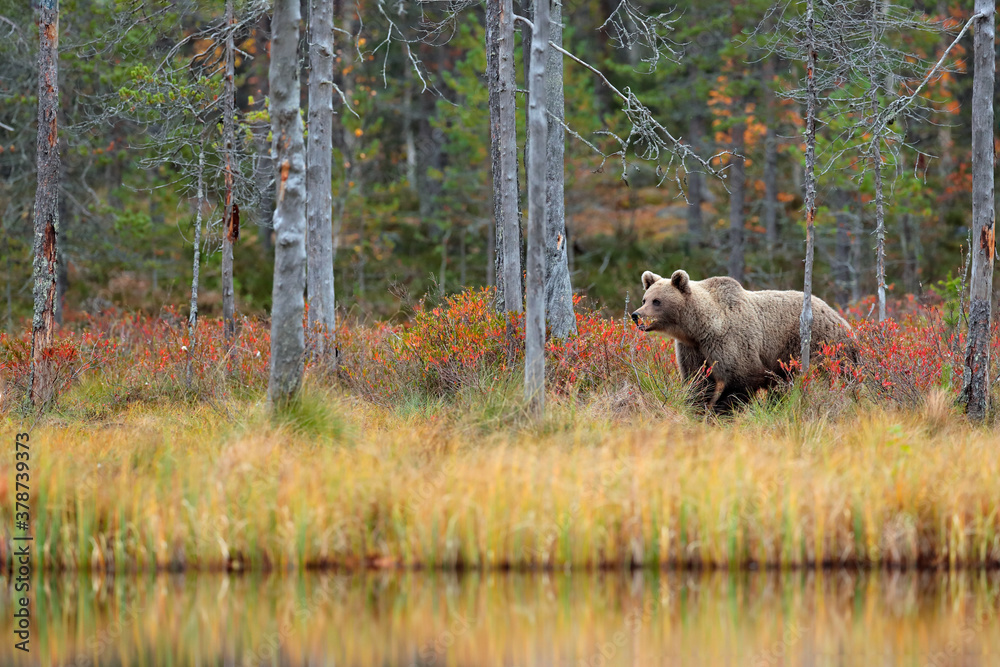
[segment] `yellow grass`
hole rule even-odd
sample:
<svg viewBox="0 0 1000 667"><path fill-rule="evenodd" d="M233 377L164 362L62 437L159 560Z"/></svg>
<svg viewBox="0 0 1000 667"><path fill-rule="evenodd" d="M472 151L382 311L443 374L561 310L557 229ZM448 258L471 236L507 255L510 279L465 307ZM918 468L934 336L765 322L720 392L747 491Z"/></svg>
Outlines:
<svg viewBox="0 0 1000 667"><path fill-rule="evenodd" d="M288 576L244 576L217 575L142 577L54 577L36 590L31 654L23 665L309 665L570 665L582 667L652 665L714 666L847 665L991 665L1000 648L1000 578L986 573L961 573L929 577L916 573L820 573L786 576L771 572L748 573L514 574L489 573L458 576L421 573L311 574ZM0 632L13 637L11 603L0 597Z"/></svg>
<svg viewBox="0 0 1000 667"><path fill-rule="evenodd" d="M309 566L475 568L709 567L857 565L957 568L1000 564L1000 439L995 432L971 428L933 393L924 409L907 414L852 407L834 417L796 402L749 411L719 424L614 397L552 404L544 424L529 426L513 404L489 413L466 406L416 405L389 410L341 396L312 393L301 410L275 426L260 403L234 402L224 405L134 406L113 417L91 422L68 414L48 417L31 431L31 512L38 567L113 571L161 568L301 569ZM13 436L26 425L10 415L0 425L5 450L0 460L0 523L13 525Z"/></svg>

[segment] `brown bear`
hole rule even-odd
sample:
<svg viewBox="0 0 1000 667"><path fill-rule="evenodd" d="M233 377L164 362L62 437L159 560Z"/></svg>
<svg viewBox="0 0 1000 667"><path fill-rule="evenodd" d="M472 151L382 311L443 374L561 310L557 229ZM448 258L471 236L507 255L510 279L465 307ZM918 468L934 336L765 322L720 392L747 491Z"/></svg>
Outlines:
<svg viewBox="0 0 1000 667"><path fill-rule="evenodd" d="M735 278L715 277L693 282L684 270L676 270L668 280L647 270L641 276L645 291L642 306L631 315L642 331L662 333L675 339L676 360L683 379L690 380L703 366L708 372L707 407L715 410L721 398L747 401L758 389L770 387L779 379L788 375L779 363L799 358L801 349L799 325L803 296L801 291L746 291ZM832 307L814 295L812 299L814 317L811 350L815 355L822 343L843 343L850 349L850 326Z"/></svg>

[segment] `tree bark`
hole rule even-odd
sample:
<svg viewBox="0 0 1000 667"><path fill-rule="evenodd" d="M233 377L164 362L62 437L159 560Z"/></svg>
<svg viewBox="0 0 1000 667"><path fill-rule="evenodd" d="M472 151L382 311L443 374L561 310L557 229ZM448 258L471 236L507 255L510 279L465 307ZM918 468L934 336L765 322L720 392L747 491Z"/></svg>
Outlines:
<svg viewBox="0 0 1000 667"><path fill-rule="evenodd" d="M730 218L729 237L730 253L728 265L729 276L742 283L744 279L745 260L744 253L745 220L744 215L745 187L745 159L743 155L745 148L745 138L746 124L741 121L732 127L732 145L733 155L731 159L730 182ZM742 114L742 109L737 112Z"/></svg>
<svg viewBox="0 0 1000 667"><path fill-rule="evenodd" d="M496 229L495 239L496 257L497 307L508 313L522 311L520 240L521 234L518 205L514 51L513 0L486 0L487 77L489 95L494 212Z"/></svg>
<svg viewBox="0 0 1000 667"><path fill-rule="evenodd" d="M269 262L273 260L272 226L273 210L273 194L274 164L266 140L270 127L255 132L254 140L258 155L258 159L254 175L256 186L260 194L257 222L262 252ZM254 80L258 86L256 93L262 102L269 94L268 73L263 67L268 64L263 57L257 56L253 62ZM265 13L261 17L254 31L255 54L266 54L268 47L268 34L270 30L270 17Z"/></svg>
<svg viewBox="0 0 1000 667"><path fill-rule="evenodd" d="M29 395L34 407L39 408L50 402L54 393L54 371L48 354L53 344L55 323L54 317L57 294L57 242L59 223L58 209L60 164L57 117L59 100L58 75L58 31L59 11L58 0L41 0L38 9L39 45L38 66L37 186L34 213L33 264L33 286L32 363L29 381Z"/></svg>
<svg viewBox="0 0 1000 667"><path fill-rule="evenodd" d="M550 20L549 0L534 0L534 24L531 43L529 103L529 131L533 139L529 145L528 166L528 239L526 290L525 342L525 399L533 416L540 417L544 410L544 385L545 365L544 354L546 295L545 272L545 251L548 201L547 196L548 185L546 176L547 166L546 154L548 133L546 76Z"/></svg>
<svg viewBox="0 0 1000 667"><path fill-rule="evenodd" d="M985 15L976 21L974 29L974 61L972 103L972 159L973 186L972 237L973 241L970 286L969 326L966 353L963 394L967 413L972 420L982 421L986 418L989 406L990 335L993 269L995 252L994 150L993 105L995 66L995 0L975 0L975 13Z"/></svg>
<svg viewBox="0 0 1000 667"><path fill-rule="evenodd" d="M883 322L886 318L885 248L885 234L884 193L882 175L881 141L882 137L877 134L871 140L870 159L874 177L876 225L876 281L877 289L878 321ZM878 93L878 85L873 79L869 91L872 118L876 118L879 110ZM871 38L873 42L879 39L878 30L879 0L872 0L872 31Z"/></svg>
<svg viewBox="0 0 1000 667"><path fill-rule="evenodd" d="M200 271L200 249L203 218L204 196L203 174L205 161L204 156L204 146L199 149L196 194L196 214L194 232L192 275L189 320L189 335L185 379L186 385L189 390L192 386L193 376L192 364L197 338L198 298Z"/></svg>
<svg viewBox="0 0 1000 667"><path fill-rule="evenodd" d="M806 246L805 269L802 312L800 317L801 367L803 376L809 371L813 317L812 302L812 283L815 248L816 178L815 174L816 120L818 101L818 94L815 81L816 49L814 30L814 0L807 0L806 17L807 79L806 118L805 195L804 207L806 214Z"/></svg>
<svg viewBox="0 0 1000 667"><path fill-rule="evenodd" d="M277 177L276 205L273 224L276 237L274 278L271 319L271 362L268 397L271 408L280 408L295 398L301 386L304 358L304 331L303 327L306 256L305 247L306 225L306 208L305 163L302 120L299 111L300 91L297 47L300 6L298 0L276 0L273 12L270 73L272 134Z"/></svg>
<svg viewBox="0 0 1000 667"><path fill-rule="evenodd" d="M327 341L333 342L336 324L333 260L332 207L332 146L333 112L334 40L333 7L329 0L311 0L309 52L308 166L306 178L308 230L308 319L310 330L315 339L315 352L323 360L331 350L326 349Z"/></svg>
<svg viewBox="0 0 1000 667"><path fill-rule="evenodd" d="M224 337L228 346L232 346L236 335L234 286L233 279L233 247L239 235L239 218L238 207L234 199L235 104L235 90L234 67L235 55L233 29L235 25L234 0L226 0L226 68L224 84L223 131L225 194L223 218L222 264L222 286Z"/></svg>
<svg viewBox="0 0 1000 667"><path fill-rule="evenodd" d="M545 271L546 309L551 337L564 339L577 331L568 261L568 244L565 215L565 131L562 122L565 116L563 66L562 54L556 50L545 47L548 53L546 67L546 109L556 120L547 123L546 192ZM550 41L558 46L562 46L562 15L561 0L556 0L551 7Z"/></svg>
<svg viewBox="0 0 1000 667"><path fill-rule="evenodd" d="M880 147L880 137L873 137L871 143L871 160L874 179L875 196L876 238L876 274L878 321L882 323L886 318L885 248L885 230L884 191L882 175L882 161ZM873 113L877 112L877 99L874 86L872 92Z"/></svg>

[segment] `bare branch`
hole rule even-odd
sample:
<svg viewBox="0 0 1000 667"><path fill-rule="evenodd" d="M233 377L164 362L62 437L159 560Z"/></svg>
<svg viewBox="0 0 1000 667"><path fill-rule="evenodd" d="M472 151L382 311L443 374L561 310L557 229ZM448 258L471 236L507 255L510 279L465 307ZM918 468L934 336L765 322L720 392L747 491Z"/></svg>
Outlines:
<svg viewBox="0 0 1000 667"><path fill-rule="evenodd" d="M641 60L649 65L649 71L653 71L662 57L677 63L679 57L678 51L674 48L678 45L666 36L673 31L677 18L671 18L671 13L662 13L655 15L646 15L629 0L621 0L598 30L606 31L615 46L620 49L630 50L643 47L648 53Z"/></svg>
<svg viewBox="0 0 1000 667"><path fill-rule="evenodd" d="M680 176L680 170L688 171L685 160L692 160L710 174L722 177L722 169L717 169L710 164L714 157L707 160L698 155L690 146L674 135L653 117L652 113L628 87L623 91L610 82L603 72L557 44L550 42L549 47L559 52L593 73L613 92L622 100L624 113L631 123L631 127L628 137L620 137L608 131L601 133L612 137L620 144L620 150L610 154L600 153L605 160L613 156L620 156L622 160L623 179L626 165L625 156L630 145L636 147L638 155L643 159L657 163L657 174L662 174L665 170L660 161L666 153L666 168L675 167L673 180L683 192L683 183ZM515 19L533 29L532 21L522 16L515 15ZM723 152L719 156L729 153Z"/></svg>

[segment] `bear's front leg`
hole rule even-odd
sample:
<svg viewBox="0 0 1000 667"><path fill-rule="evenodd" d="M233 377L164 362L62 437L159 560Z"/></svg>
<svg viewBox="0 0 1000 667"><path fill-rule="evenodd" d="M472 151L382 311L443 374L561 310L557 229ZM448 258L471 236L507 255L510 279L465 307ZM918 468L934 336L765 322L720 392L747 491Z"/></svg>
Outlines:
<svg viewBox="0 0 1000 667"><path fill-rule="evenodd" d="M714 376L715 382L715 388L711 399L708 404L708 410L714 410L716 404L720 398L726 386L726 382Z"/></svg>

